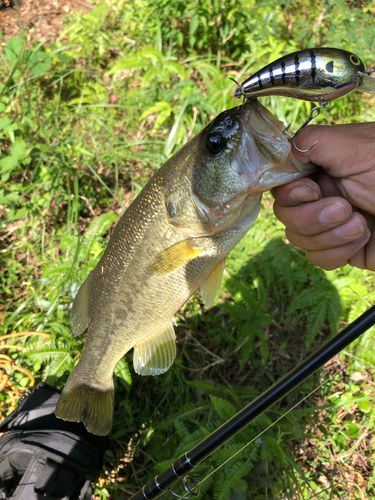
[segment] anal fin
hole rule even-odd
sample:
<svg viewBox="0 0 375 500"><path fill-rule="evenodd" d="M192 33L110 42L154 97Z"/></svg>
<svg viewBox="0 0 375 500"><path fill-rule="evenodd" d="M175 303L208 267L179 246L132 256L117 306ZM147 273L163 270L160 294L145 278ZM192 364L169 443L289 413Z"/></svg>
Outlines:
<svg viewBox="0 0 375 500"><path fill-rule="evenodd" d="M216 295L220 288L222 280L225 264L225 257L213 270L205 281L200 288L200 292L204 303L207 308L212 305L216 296Z"/></svg>
<svg viewBox="0 0 375 500"><path fill-rule="evenodd" d="M155 274L166 275L178 269L192 260L204 251L202 249L196 246L192 240L188 239L175 244L158 255L151 263L150 267Z"/></svg>
<svg viewBox="0 0 375 500"><path fill-rule="evenodd" d="M159 332L143 343L134 346L133 361L135 372L141 375L158 375L167 371L174 361L176 354L175 331L171 322L166 328Z"/></svg>

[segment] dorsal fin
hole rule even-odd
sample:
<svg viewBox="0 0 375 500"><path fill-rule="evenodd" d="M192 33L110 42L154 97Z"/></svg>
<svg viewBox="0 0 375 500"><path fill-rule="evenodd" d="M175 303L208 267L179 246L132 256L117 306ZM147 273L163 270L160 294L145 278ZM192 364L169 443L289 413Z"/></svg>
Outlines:
<svg viewBox="0 0 375 500"><path fill-rule="evenodd" d="M169 325L146 341L140 344L134 346L133 363L135 372L141 375L158 375L167 371L174 361L176 354L175 331L171 322Z"/></svg>
<svg viewBox="0 0 375 500"><path fill-rule="evenodd" d="M89 322L89 302L94 274L94 269L89 275L81 286L74 300L74 301L71 313L71 324L74 336L77 336L87 329Z"/></svg>
<svg viewBox="0 0 375 500"><path fill-rule="evenodd" d="M222 280L225 264L225 257L213 270L208 277L200 287L200 292L204 303L207 308L212 305L216 296L216 295L220 288Z"/></svg>

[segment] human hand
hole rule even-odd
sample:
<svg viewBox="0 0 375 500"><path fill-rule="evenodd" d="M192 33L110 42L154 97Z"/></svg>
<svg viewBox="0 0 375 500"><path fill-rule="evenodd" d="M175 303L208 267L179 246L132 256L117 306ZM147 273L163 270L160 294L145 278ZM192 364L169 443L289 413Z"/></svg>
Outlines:
<svg viewBox="0 0 375 500"><path fill-rule="evenodd" d="M317 144L307 153L300 153L292 146L293 155L302 163L312 162L324 169L314 176L314 180L306 177L288 184L274 188L271 192L275 198L274 209L275 216L286 226L286 235L289 241L296 246L305 250L308 260L328 271L348 264L360 268L375 271L375 123L356 124L331 126L307 126L296 139L296 143L300 149L307 149L317 140Z"/></svg>

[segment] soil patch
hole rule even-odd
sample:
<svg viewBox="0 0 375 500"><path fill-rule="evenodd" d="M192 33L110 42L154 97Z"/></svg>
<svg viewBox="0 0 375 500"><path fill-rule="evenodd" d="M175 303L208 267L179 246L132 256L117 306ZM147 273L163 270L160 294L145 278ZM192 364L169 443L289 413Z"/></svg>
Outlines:
<svg viewBox="0 0 375 500"><path fill-rule="evenodd" d="M51 43L61 38L61 33L65 16L69 14L88 12L94 7L90 0L20 0L16 6L17 0L0 0L0 28L3 33L2 45L4 46L9 38L15 37L20 35L22 31L26 31L29 42L38 41L47 41Z"/></svg>

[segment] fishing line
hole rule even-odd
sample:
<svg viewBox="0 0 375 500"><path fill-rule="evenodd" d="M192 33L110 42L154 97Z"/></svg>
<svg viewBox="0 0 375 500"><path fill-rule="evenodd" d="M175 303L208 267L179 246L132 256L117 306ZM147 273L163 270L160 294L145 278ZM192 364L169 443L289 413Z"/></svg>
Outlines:
<svg viewBox="0 0 375 500"><path fill-rule="evenodd" d="M235 415L197 444L193 448L177 458L170 466L154 478L149 480L130 500L151 500L160 496L167 490L171 491L170 486L181 479L184 486L190 496L197 496L199 492L198 486L192 493L186 488L187 474L194 469L210 455L266 411L283 398L334 357L345 349L370 328L375 325L375 304L364 313L289 372ZM306 396L296 403L293 407L244 446L240 451L244 449L287 415L310 396L349 365L353 360L349 360ZM358 351L357 356L366 351L369 347L356 344ZM206 476L202 482L212 475L216 470L220 470L222 465ZM226 462L238 454L236 451Z"/></svg>
<svg viewBox="0 0 375 500"><path fill-rule="evenodd" d="M313 394L336 376L340 371L344 370L354 361L356 357L362 354L366 351L370 349L373 344L371 346L365 347L360 351L354 355L351 355L352 359L348 361L345 365L340 367L336 372L331 375L292 407L284 414L262 431L250 441L244 445L241 449L236 452L229 458L223 463L214 470L203 479L197 483L198 487L210 477L214 474L250 445L256 441L260 437L269 430L276 424L285 417L298 406L302 403ZM181 498L190 498L185 495L185 496ZM351 354L344 351L344 354Z"/></svg>
<svg viewBox="0 0 375 500"><path fill-rule="evenodd" d="M349 366L349 364L353 362L351 359L348 363L338 369L335 373L330 376L302 399L299 401L284 414L262 431L250 441L244 445L241 449L236 452L229 458L199 482L197 484L198 487L210 477L214 474L250 445L254 442L266 432L272 428L276 424L285 417L298 406L334 377L341 371ZM360 354L364 351L370 349L367 347L357 354ZM189 498L184 496L183 498Z"/></svg>

